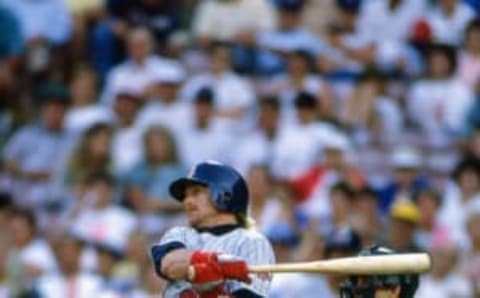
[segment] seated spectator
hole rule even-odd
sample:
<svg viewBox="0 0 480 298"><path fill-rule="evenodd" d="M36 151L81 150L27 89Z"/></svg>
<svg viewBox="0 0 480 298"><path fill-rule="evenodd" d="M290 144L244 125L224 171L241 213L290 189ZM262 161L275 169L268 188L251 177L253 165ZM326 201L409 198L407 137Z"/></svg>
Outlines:
<svg viewBox="0 0 480 298"><path fill-rule="evenodd" d="M98 91L97 77L94 71L88 68L81 68L76 71L70 84L71 105L65 117L65 127L69 133L75 134L80 133L97 122L113 122L113 117L112 112L106 107L97 104L97 89Z"/></svg>
<svg viewBox="0 0 480 298"><path fill-rule="evenodd" d="M475 18L470 21L466 27L464 37L465 44L463 49L459 54L458 63L458 67L456 73L456 78L461 82L472 89L476 88L477 85L480 80L480 18Z"/></svg>
<svg viewBox="0 0 480 298"><path fill-rule="evenodd" d="M168 188L170 183L181 176L185 171L179 159L177 147L174 137L168 129L158 126L153 126L144 133L144 158L130 170L126 177L127 199L127 204L137 213L141 216L141 228L148 233L159 233L173 224L175 220L178 220L178 214L182 209L182 205L171 199Z"/></svg>
<svg viewBox="0 0 480 298"><path fill-rule="evenodd" d="M191 124L188 122L191 118L191 104L182 100L182 96L180 92L182 84L186 79L186 74L183 66L178 63L171 63L170 65L157 69L153 75L150 87L150 92L148 100L138 113L136 120L136 125L143 130L153 125L159 125L166 126L175 133L178 133ZM183 121L178 121L178 119L183 119Z"/></svg>
<svg viewBox="0 0 480 298"><path fill-rule="evenodd" d="M199 90L194 100L193 113L190 120L191 124L186 126L177 136L179 140L179 149L182 161L187 167L191 167L201 161L206 160L213 159L225 162L232 159L231 152L235 146L231 146L237 141L229 134L227 128L223 127L222 123L215 115L216 111L213 92L210 88L204 88Z"/></svg>
<svg viewBox="0 0 480 298"><path fill-rule="evenodd" d="M3 156L5 164L5 169L11 179L12 192L18 200L17 204L27 204L30 206L40 206L48 200L53 191L51 182L55 171L60 167L65 158L69 153L71 145L71 136L63 129L64 122L64 118L68 105L68 97L63 88L55 85L49 85L42 91L41 98L41 106L40 123L29 124L23 127L14 134L7 143L3 151Z"/></svg>
<svg viewBox="0 0 480 298"><path fill-rule="evenodd" d="M459 46L461 43L463 34L467 25L475 16L475 11L467 4L463 1L455 0L439 0L427 16L427 20L432 29L435 41L453 46Z"/></svg>
<svg viewBox="0 0 480 298"><path fill-rule="evenodd" d="M97 123L86 130L72 153L68 162L65 167L58 175L57 179L60 189L60 196L65 196L72 195L78 198L85 195L86 184L88 179L93 173L100 172L106 172L114 174L111 165L111 149L112 135L113 131L111 125L104 123Z"/></svg>
<svg viewBox="0 0 480 298"><path fill-rule="evenodd" d="M141 283L139 286L131 295L132 298L148 298L157 296L164 292L165 287L167 282L163 279L159 279L157 275L153 266L146 266L142 268L142 276Z"/></svg>
<svg viewBox="0 0 480 298"><path fill-rule="evenodd" d="M276 185L274 180L270 175L266 166L262 165L255 165L249 169L247 176L247 182L249 186L250 196L250 214L255 221L258 229L267 234L279 226L285 227L289 227L295 232L296 226L296 222L291 194L280 186Z"/></svg>
<svg viewBox="0 0 480 298"><path fill-rule="evenodd" d="M7 254L8 264L7 271L10 282L10 289L13 296L20 295L28 295L32 290L32 285L43 275L54 273L57 268L55 258L52 250L48 243L40 237L36 219L32 211L28 209L14 209L8 226L9 232L9 238L8 242L11 246Z"/></svg>
<svg viewBox="0 0 480 298"><path fill-rule="evenodd" d="M380 199L379 206L382 214L387 214L392 204L399 200L403 200L413 198L421 190L429 187L430 183L428 179L423 175L422 171L423 161L419 151L413 147L398 147L392 152L390 159L391 166L393 167L393 176L388 180L384 186L378 188Z"/></svg>
<svg viewBox="0 0 480 298"><path fill-rule="evenodd" d="M228 1L214 0L202 2L198 7L192 27L193 32L197 38L200 46L206 47L215 41L230 42L235 42L247 45L249 41L254 41L255 33L265 31L273 30L276 24L275 14L273 6L267 0L234 0Z"/></svg>
<svg viewBox="0 0 480 298"><path fill-rule="evenodd" d="M418 290L417 288L416 296L421 297L437 297L441 298L458 297L475 297L472 284L468 277L458 270L458 264L461 258L460 250L456 244L452 242L448 242L443 244L437 244L431 248L430 253L432 260L432 269L430 273L421 277Z"/></svg>
<svg viewBox="0 0 480 298"><path fill-rule="evenodd" d="M36 292L41 297L67 297L72 296L82 298L98 297L101 293L102 286L100 277L96 275L82 272L80 268L80 261L83 249L83 244L77 239L71 236L64 236L55 247L55 253L57 257L59 271L51 274L44 275L39 281L36 286Z"/></svg>
<svg viewBox="0 0 480 298"><path fill-rule="evenodd" d="M123 89L119 89L115 97L115 100L113 104L113 109L115 121L115 128L112 141L112 159L113 165L119 177L124 176L134 165L140 161L142 154L142 132L141 128L137 126L135 121L142 103L142 95L135 91L128 88Z"/></svg>
<svg viewBox="0 0 480 298"><path fill-rule="evenodd" d="M196 75L187 81L183 89L183 98L190 100L194 99L200 89L207 87L212 89L214 96L214 101L216 110L215 114L226 128L231 129L237 132L242 132L246 130L250 124L248 121L249 112L254 103L255 95L251 82L247 79L238 75L233 71L231 57L232 53L231 48L225 44L219 43L213 46L209 52L210 60L210 71ZM252 1L250 0L240 0L243 1Z"/></svg>
<svg viewBox="0 0 480 298"><path fill-rule="evenodd" d="M25 45L21 30L19 21L15 15L9 9L4 6L4 4L0 4L0 28L2 28L0 42L0 61L6 61L7 64L12 67L16 65L19 57L22 53Z"/></svg>
<svg viewBox="0 0 480 298"><path fill-rule="evenodd" d="M419 192L414 198L414 200L419 210L419 225L415 236L416 242L423 250L430 251L431 247L440 246L450 241L453 241L453 236L446 226L439 221L438 216L442 206L442 197L437 191L425 189Z"/></svg>
<svg viewBox="0 0 480 298"><path fill-rule="evenodd" d="M352 94L347 100L345 104L343 119L344 124L348 127L352 129L356 141L360 143L373 142L377 141L386 144L390 144L397 140L403 129L403 114L397 101L386 93L388 79L385 74L376 69L368 69L361 76L358 85Z"/></svg>
<svg viewBox="0 0 480 298"><path fill-rule="evenodd" d="M379 199L378 195L374 190L367 186L357 192L354 199L354 211L349 220L351 226L358 234L364 247L375 245L375 243L384 231L385 225L379 211Z"/></svg>
<svg viewBox="0 0 480 298"><path fill-rule="evenodd" d="M362 71L365 64L369 64L374 61L375 55L374 41L360 31L358 25L362 2L360 0L348 1L339 0L335 2L339 12L338 20L328 26L326 32L326 39L328 42L329 50L319 56L316 65L319 71L327 74L331 80L343 82L348 82Z"/></svg>
<svg viewBox="0 0 480 298"><path fill-rule="evenodd" d="M452 181L448 184L444 194L442 208L439 215L440 222L448 228L458 242L461 248L467 247L469 242L465 233L465 224L469 210L480 203L480 165L477 159L462 159L456 166L452 174Z"/></svg>
<svg viewBox="0 0 480 298"><path fill-rule="evenodd" d="M455 137L462 132L464 120L469 109L473 103L473 95L469 89L452 77L455 70L455 54L453 48L437 45L431 47L427 53L427 64L426 77L412 84L407 99L407 107L408 113L412 120L417 124L423 132L427 141L427 145L438 147L449 145Z"/></svg>
<svg viewBox="0 0 480 298"><path fill-rule="evenodd" d="M97 273L101 279L102 289L102 295L109 295L116 296L124 294L127 291L121 281L116 280L114 273L114 269L116 264L122 257L121 252L116 249L106 245L100 243L100 244L95 245L96 254L97 258Z"/></svg>
<svg viewBox="0 0 480 298"><path fill-rule="evenodd" d="M332 259L346 257L350 257L354 256L361 250L362 246L361 240L358 234L349 227L343 227L334 230L327 234L325 245L325 255L324 259ZM339 292L340 285L345 278L345 276L341 275L327 275L325 278L327 282L329 292L331 297L336 297Z"/></svg>
<svg viewBox="0 0 480 298"><path fill-rule="evenodd" d="M65 52L59 51L51 52L50 49L64 45L71 39L72 23L71 17L64 1L52 0L33 2L26 0L18 1L2 1L2 4L13 13L19 22L23 41L27 49L26 62L26 66L29 71L35 73L46 71L50 64L52 59L58 59Z"/></svg>
<svg viewBox="0 0 480 298"><path fill-rule="evenodd" d="M156 71L165 67L169 66L172 61L161 58L153 54L155 44L150 31L145 28L136 28L129 31L126 38L126 44L128 57L126 61L116 66L109 71L105 79L105 85L100 98L100 102L105 105L110 106L113 104L115 95L117 94L117 90L122 87L129 87L141 94L145 92L147 86L153 82Z"/></svg>
<svg viewBox="0 0 480 298"><path fill-rule="evenodd" d="M277 95L280 99L282 110L282 122L286 125L295 125L299 123L296 121L294 105L295 100L300 93L307 93L312 95L317 103L316 105L317 115L323 119L329 119L334 116L332 108L331 96L329 86L321 77L312 73L313 57L307 52L298 50L292 52L287 55L287 73L274 77L271 82L269 89L270 93Z"/></svg>
<svg viewBox="0 0 480 298"><path fill-rule="evenodd" d="M282 125L277 138L273 144L272 173L274 177L281 179L295 179L312 169L321 157L322 147L325 143L331 143L333 147L338 146L341 151L345 149L349 146L349 140L332 125L325 121L318 121L318 102L314 95L304 92L300 92L295 96L293 104L296 126L282 122L287 126Z"/></svg>
<svg viewBox="0 0 480 298"><path fill-rule="evenodd" d="M420 249L415 241L414 235L419 223L419 211L417 207L414 203L406 201L399 201L391 206L389 213L388 227L385 232L383 239L379 239L382 245L385 245L394 249L399 252L418 252Z"/></svg>
<svg viewBox="0 0 480 298"><path fill-rule="evenodd" d="M148 239L147 235L140 232L135 232L130 235L129 240L124 252L124 258L115 264L113 271L113 278L117 285L121 285L123 290L129 293L132 293L144 282L142 281L144 272L148 268L153 268L153 266L149 266L150 261L147 252L137 248L148 246L149 239Z"/></svg>
<svg viewBox="0 0 480 298"><path fill-rule="evenodd" d="M70 228L71 232L79 238L89 243L102 244L113 248L119 251L123 251L130 235L137 227L137 220L133 214L127 210L113 203L114 197L113 189L114 183L113 179L107 174L99 172L89 175L86 187L85 195L78 199L77 205L70 218L71 222Z"/></svg>
<svg viewBox="0 0 480 298"><path fill-rule="evenodd" d="M261 73L268 73L277 72L285 68L285 64L283 60L283 56L294 51L302 50L309 53L310 55L315 56L325 49L326 46L323 41L312 32L301 25L301 18L304 6L307 1L301 0L278 0L274 2L276 6L278 15L278 29L274 31L267 31L259 32L256 37L256 45L260 51L257 57Z"/></svg>
<svg viewBox="0 0 480 298"><path fill-rule="evenodd" d="M242 173L246 174L251 167L256 164L266 164L270 172L273 161L276 157L274 156L273 149L280 136L283 132L282 123L280 120L280 104L278 98L274 96L267 96L260 99L258 105L258 111L256 117L256 125L250 132L246 134L244 138L238 142L230 159L230 164Z"/></svg>
<svg viewBox="0 0 480 298"><path fill-rule="evenodd" d="M119 59L122 55L122 50L118 44L129 38L129 28L142 27L147 28L152 32L151 41L157 43L159 48L163 49L171 33L180 26L179 21L178 3L170 1L158 1L141 0L137 1L108 1L105 5L107 17L103 17L96 25L92 32L92 60L96 70L97 70L102 78Z"/></svg>
<svg viewBox="0 0 480 298"><path fill-rule="evenodd" d="M469 248L463 253L458 255L459 259L461 272L464 276L464 278L472 282L475 294L480 292L479 284L480 278L480 233L479 235L480 227L480 205L477 203L468 210L465 229L468 235L469 244Z"/></svg>

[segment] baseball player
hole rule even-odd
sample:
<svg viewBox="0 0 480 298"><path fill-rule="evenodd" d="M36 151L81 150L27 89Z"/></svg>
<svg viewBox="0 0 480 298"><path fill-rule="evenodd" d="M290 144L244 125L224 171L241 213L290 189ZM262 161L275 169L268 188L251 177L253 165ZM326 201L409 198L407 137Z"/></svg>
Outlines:
<svg viewBox="0 0 480 298"><path fill-rule="evenodd" d="M209 161L197 164L186 177L178 179L171 184L169 190L172 196L183 204L190 227L176 227L166 232L160 242L152 246L151 255L157 274L168 281L164 294L165 298L216 297L267 297L271 280L270 275L248 274L247 265L270 264L275 262L271 245L265 237L249 228L247 219L248 195L247 185L239 173L231 167L217 162Z"/></svg>
<svg viewBox="0 0 480 298"><path fill-rule="evenodd" d="M356 276L351 276L341 285L340 294L340 298L413 298L418 287L419 282L419 278L417 274L390 274L388 275ZM397 253L396 252L386 247L380 246L374 246L364 250L359 253L359 256L390 255Z"/></svg>

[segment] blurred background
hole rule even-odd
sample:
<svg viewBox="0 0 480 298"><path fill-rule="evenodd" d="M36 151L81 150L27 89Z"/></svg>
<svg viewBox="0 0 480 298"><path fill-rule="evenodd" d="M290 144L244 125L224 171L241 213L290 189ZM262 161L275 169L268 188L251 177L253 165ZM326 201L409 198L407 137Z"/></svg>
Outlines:
<svg viewBox="0 0 480 298"><path fill-rule="evenodd" d="M417 297L480 297L480 2L474 0L41 0L0 0L0 297L159 297L165 282L155 276L147 250L170 227L185 224L181 206L169 197L167 186L197 162L210 158L233 165L246 176L250 187L251 216L256 220L257 228L271 240L279 262L304 261L354 255L363 247L376 243L390 246L400 252L429 251L435 263L431 273L422 277ZM335 297L342 277L292 274L275 276L271 297Z"/></svg>

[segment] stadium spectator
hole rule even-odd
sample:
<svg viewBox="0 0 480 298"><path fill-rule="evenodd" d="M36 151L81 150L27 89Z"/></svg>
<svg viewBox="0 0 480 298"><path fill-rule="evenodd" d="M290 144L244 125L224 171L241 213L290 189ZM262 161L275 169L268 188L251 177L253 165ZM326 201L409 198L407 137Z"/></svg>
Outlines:
<svg viewBox="0 0 480 298"><path fill-rule="evenodd" d="M436 42L454 46L458 46L461 44L464 31L468 24L475 16L475 11L467 4L463 1L455 0L441 0L436 3L431 11L427 16L427 20L431 26L434 38Z"/></svg>
<svg viewBox="0 0 480 298"><path fill-rule="evenodd" d="M200 89L206 87L210 87L213 91L216 110L215 114L226 128L239 132L243 132L249 127L248 115L255 101L255 95L253 87L249 79L240 76L233 71L231 60L231 47L223 43L215 43L209 51L210 61L210 71L196 75L189 79L184 86L182 98L192 100Z"/></svg>
<svg viewBox="0 0 480 298"><path fill-rule="evenodd" d="M466 27L465 32L464 48L460 51L458 59L458 66L456 74L457 79L464 84L472 89L476 88L476 84L480 81L480 18L475 18L470 21Z"/></svg>
<svg viewBox="0 0 480 298"><path fill-rule="evenodd" d="M96 74L93 70L86 67L78 69L74 74L70 86L71 104L65 117L65 127L67 131L73 134L81 133L86 129L98 122L113 122L113 114L107 107L97 104L98 79Z"/></svg>
<svg viewBox="0 0 480 298"><path fill-rule="evenodd" d="M388 226L383 237L380 241L399 252L418 252L420 249L415 241L414 235L419 223L419 211L417 206L412 202L404 201L400 201L393 204L390 209L389 214Z"/></svg>
<svg viewBox="0 0 480 298"><path fill-rule="evenodd" d="M55 253L57 257L59 270L57 272L43 276L36 285L36 293L41 297L67 297L71 296L83 298L99 296L101 293L101 280L99 276L83 272L80 267L80 262L82 253L84 246L81 241L75 238L71 236L61 237L55 248Z"/></svg>
<svg viewBox="0 0 480 298"><path fill-rule="evenodd" d="M64 167L56 176L57 184L60 190L59 196L67 196L72 195L78 198L85 195L86 184L88 179L93 173L100 172L108 172L113 174L114 169L112 168L111 161L112 128L109 124L103 123L97 123L86 130L78 142L76 148L72 151L68 161Z"/></svg>
<svg viewBox="0 0 480 298"><path fill-rule="evenodd" d="M33 212L28 209L22 209L18 208L13 210L8 226L9 234L9 238L8 242L11 246L7 255L7 272L10 283L10 290L13 295L28 295L32 293L32 288L38 278L44 275L54 273L57 268L55 258L52 250L49 244L41 237L39 233L35 216Z"/></svg>
<svg viewBox="0 0 480 298"><path fill-rule="evenodd" d="M56 85L46 85L41 93L41 110L39 123L29 123L16 132L7 143L3 151L4 167L11 180L13 187L12 191L17 204L27 204L31 206L40 206L50 199L51 192L53 191L51 181L55 172L69 153L72 138L64 128L64 118L68 105L68 96L63 87Z"/></svg>
<svg viewBox="0 0 480 298"><path fill-rule="evenodd" d="M473 93L464 85L451 77L455 70L455 54L451 47L437 45L431 47L427 54L427 69L425 78L417 81L411 85L407 100L407 108L410 117L423 131L427 140L427 144L432 146L439 147L444 146L450 142L457 134L461 132L462 126L468 110L473 103Z"/></svg>
<svg viewBox="0 0 480 298"><path fill-rule="evenodd" d="M69 228L75 236L89 243L105 245L119 251L123 251L128 241L129 236L137 227L137 220L134 214L114 203L113 179L107 174L101 172L97 172L89 175L84 196L78 199L77 205L71 217L71 225Z"/></svg>
<svg viewBox="0 0 480 298"><path fill-rule="evenodd" d="M460 267L463 274L465 274L464 278L466 278L473 283L474 293L477 294L480 292L479 285L478 283L480 279L480 237L479 233L480 219L480 214L479 209L480 205L476 204L469 209L467 217L466 224L465 228L467 232L469 240L469 249L459 256Z"/></svg>
<svg viewBox="0 0 480 298"><path fill-rule="evenodd" d="M122 63L109 70L105 78L105 85L100 98L101 103L110 106L112 105L117 91L123 87L129 88L143 94L146 90L146 87L154 81L156 71L168 66L172 62L154 54L155 42L150 31L145 28L135 28L128 31L126 38L126 45L128 58ZM100 50L98 53L102 53ZM101 74L106 74L101 72Z"/></svg>
<svg viewBox="0 0 480 298"><path fill-rule="evenodd" d="M153 73L151 82L150 93L145 104L138 113L135 125L143 129L153 125L160 125L165 126L177 134L190 125L189 122L192 117L191 104L182 100L182 96L180 92L181 87L186 78L184 67L176 62L158 69ZM179 122L178 119L185 119Z"/></svg>
<svg viewBox="0 0 480 298"><path fill-rule="evenodd" d="M442 198L438 191L426 189L419 192L414 198L414 200L419 210L419 225L415 237L415 242L424 250L429 251L433 247L442 246L447 243L453 241L453 236L446 226L440 222L438 218L442 205Z"/></svg>
<svg viewBox="0 0 480 298"><path fill-rule="evenodd" d="M175 201L171 199L168 189L169 184L176 179L182 176L185 170L180 161L176 142L170 131L166 128L158 126L151 126L144 134L143 139L144 155L143 160L139 161L127 174L125 180L126 188L127 203L132 209L141 219L140 225L143 230L148 233L157 233L169 227L177 217L178 213L183 207Z"/></svg>
<svg viewBox="0 0 480 298"><path fill-rule="evenodd" d="M459 245L463 248L468 245L468 240L465 231L465 225L467 217L469 211L480 202L480 166L478 160L466 158L458 162L452 174L453 181L448 186L445 190L443 200L444 203L440 212L439 217L440 221L452 232L456 240L459 241Z"/></svg>
<svg viewBox="0 0 480 298"><path fill-rule="evenodd" d="M254 41L255 33L274 29L276 24L275 12L273 7L267 0L233 0L227 1L214 0L203 2L198 6L192 27L192 31L198 39L199 45L205 47L215 41L230 42L235 42L245 44Z"/></svg>
<svg viewBox="0 0 480 298"><path fill-rule="evenodd" d="M4 61L4 63L13 67L18 63L14 60L17 60L23 52L25 44L21 31L20 25L18 20L16 16L8 9L3 5L5 4L0 3L0 28L2 28L1 34L0 45L0 61Z"/></svg>
<svg viewBox="0 0 480 298"><path fill-rule="evenodd" d="M384 219L380 214L379 209L379 199L378 194L368 186L361 189L355 194L354 202L354 212L349 219L351 226L358 234L364 247L373 246L384 231L385 224Z"/></svg>
<svg viewBox="0 0 480 298"><path fill-rule="evenodd" d="M453 242L448 242L443 244L434 246L430 251L432 259L432 269L430 273L421 278L417 294L421 297L474 297L473 285L469 279L458 270L458 264L461 257L459 248Z"/></svg>
<svg viewBox="0 0 480 298"><path fill-rule="evenodd" d="M421 190L429 187L430 183L428 179L421 171L423 163L422 155L416 148L404 146L395 149L392 153L390 159L391 166L393 167L393 175L386 184L378 189L380 199L379 206L382 214L387 214L392 204L400 200L411 200Z"/></svg>

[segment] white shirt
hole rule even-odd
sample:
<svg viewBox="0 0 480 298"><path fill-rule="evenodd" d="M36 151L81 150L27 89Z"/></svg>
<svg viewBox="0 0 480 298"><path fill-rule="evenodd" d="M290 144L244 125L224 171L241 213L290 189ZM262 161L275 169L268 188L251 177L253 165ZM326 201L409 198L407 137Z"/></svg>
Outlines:
<svg viewBox="0 0 480 298"><path fill-rule="evenodd" d="M114 168L120 175L126 173L136 164L140 161L143 155L144 150L143 141L143 135L142 130L135 126L125 128L117 128L113 137L112 144L112 159Z"/></svg>
<svg viewBox="0 0 480 298"><path fill-rule="evenodd" d="M145 105L139 112L136 118L135 125L143 131L154 125L158 125L166 127L176 134L184 130L191 125L193 114L191 103L188 103L177 100L171 103L166 103L156 100Z"/></svg>
<svg viewBox="0 0 480 298"><path fill-rule="evenodd" d="M417 290L415 297L421 298L428 297L442 298L459 297L474 297L472 284L470 282L467 278L459 274L454 273L449 275L442 280L436 280L430 275L423 276L420 280L419 287Z"/></svg>
<svg viewBox="0 0 480 298"><path fill-rule="evenodd" d="M279 274L274 276L269 297L274 298L287 298L308 297L312 297L333 298L338 297L338 293L333 292L328 285L324 276L315 274L295 273L287 273L283 274Z"/></svg>
<svg viewBox="0 0 480 298"><path fill-rule="evenodd" d="M475 11L470 6L459 0L456 5L456 8L452 16L446 16L440 7L436 7L428 16L427 20L431 27L434 37L437 42L449 44L455 46L457 46L461 44L464 38L464 31L467 25L475 16Z"/></svg>
<svg viewBox="0 0 480 298"><path fill-rule="evenodd" d="M233 149L234 153L231 155L230 164L242 174L246 175L251 167L256 164L269 164L272 158L273 150L273 143L276 141L269 140L263 132L259 131L254 131L244 136Z"/></svg>
<svg viewBox="0 0 480 298"><path fill-rule="evenodd" d="M198 75L191 78L185 85L182 91L182 98L192 101L197 93L201 88L208 87L212 88L214 95L214 102L215 106L218 111L226 111L237 108L242 108L247 109L253 106L256 96L252 85L249 80L229 71L218 76L208 73ZM250 121L248 113L246 113L237 119L230 119L223 116L221 120L222 124L237 131L241 131L247 129Z"/></svg>
<svg viewBox="0 0 480 298"><path fill-rule="evenodd" d="M83 107L74 107L68 110L67 114L65 116L64 125L67 130L72 133L80 133L94 124L99 122L114 123L114 116L112 111L108 108L101 105L93 104Z"/></svg>
<svg viewBox="0 0 480 298"><path fill-rule="evenodd" d="M358 27L359 33L368 37L368 39L380 44L386 41L402 41L407 39L411 33L412 26L419 18L423 16L426 11L426 0L404 0L396 7L394 11L391 11L389 5L389 1L385 1L370 1L365 3L359 14Z"/></svg>
<svg viewBox="0 0 480 298"><path fill-rule="evenodd" d="M464 121L469 109L473 103L474 98L470 90L463 84L453 79L449 80L421 80L414 83L411 87L407 100L407 108L412 119L419 124L424 131L431 137L438 136L448 132L460 132L463 127Z"/></svg>
<svg viewBox="0 0 480 298"><path fill-rule="evenodd" d="M105 86L100 98L101 103L108 106L112 106L113 103L118 91L127 89L135 93L143 94L145 88L154 82L157 75L158 69L165 67L169 67L173 64L178 64L175 61L152 55L145 59L142 65L135 64L130 59L116 66L107 74Z"/></svg>
<svg viewBox="0 0 480 298"><path fill-rule="evenodd" d="M332 130L328 124L317 123L313 123L308 125L298 126L287 129L280 135L274 145L273 151L272 170L272 174L280 179L291 179L307 171L314 164L318 161L321 156L322 150L322 137Z"/></svg>
<svg viewBox="0 0 480 298"><path fill-rule="evenodd" d="M41 297L50 298L60 298L71 297L69 294L69 281L64 277L60 275L46 275L40 279L37 288ZM71 284L75 298L85 298L98 297L101 292L101 286L102 284L100 276L85 274L77 274Z"/></svg>
<svg viewBox="0 0 480 298"><path fill-rule="evenodd" d="M245 31L263 31L275 29L276 21L275 12L271 4L266 0L241 0L227 1L207 0L201 2L197 9L197 13L194 18L193 29L196 36L206 36L220 40L230 40L234 38L236 34Z"/></svg>
<svg viewBox="0 0 480 298"><path fill-rule="evenodd" d="M55 257L52 250L48 244L42 239L35 239L30 242L27 246L21 249L19 254L20 262L24 265L32 266L40 270L44 273L53 273L56 269L56 262Z"/></svg>
<svg viewBox="0 0 480 298"><path fill-rule="evenodd" d="M28 40L35 37L44 37L49 41L55 44L60 44L65 42L71 37L72 24L72 20L67 8L64 0L41 0L43 1L19 0L14 1L8 0L0 0L0 3L12 11L13 13L18 19L24 40Z"/></svg>
<svg viewBox="0 0 480 298"><path fill-rule="evenodd" d="M443 226L447 227L462 248L468 247L469 243L469 238L466 229L466 223L469 210L473 209L475 207L480 205L480 193L477 194L464 204L461 200L461 194L458 187L454 182L449 182L444 192L443 203L438 215L438 220Z"/></svg>
<svg viewBox="0 0 480 298"><path fill-rule="evenodd" d="M111 246L117 249L122 250L127 243L129 237L136 227L137 223L135 216L129 211L120 207L111 205L101 210L87 209L80 213L76 219L72 223L72 232L79 237L90 242L100 242Z"/></svg>
<svg viewBox="0 0 480 298"><path fill-rule="evenodd" d="M180 132L179 136L179 148L183 163L188 169L199 162L206 160L217 160L223 162L228 162L230 156L231 148L235 148L232 137L223 127L219 122L214 121L206 130L200 130L193 126Z"/></svg>

